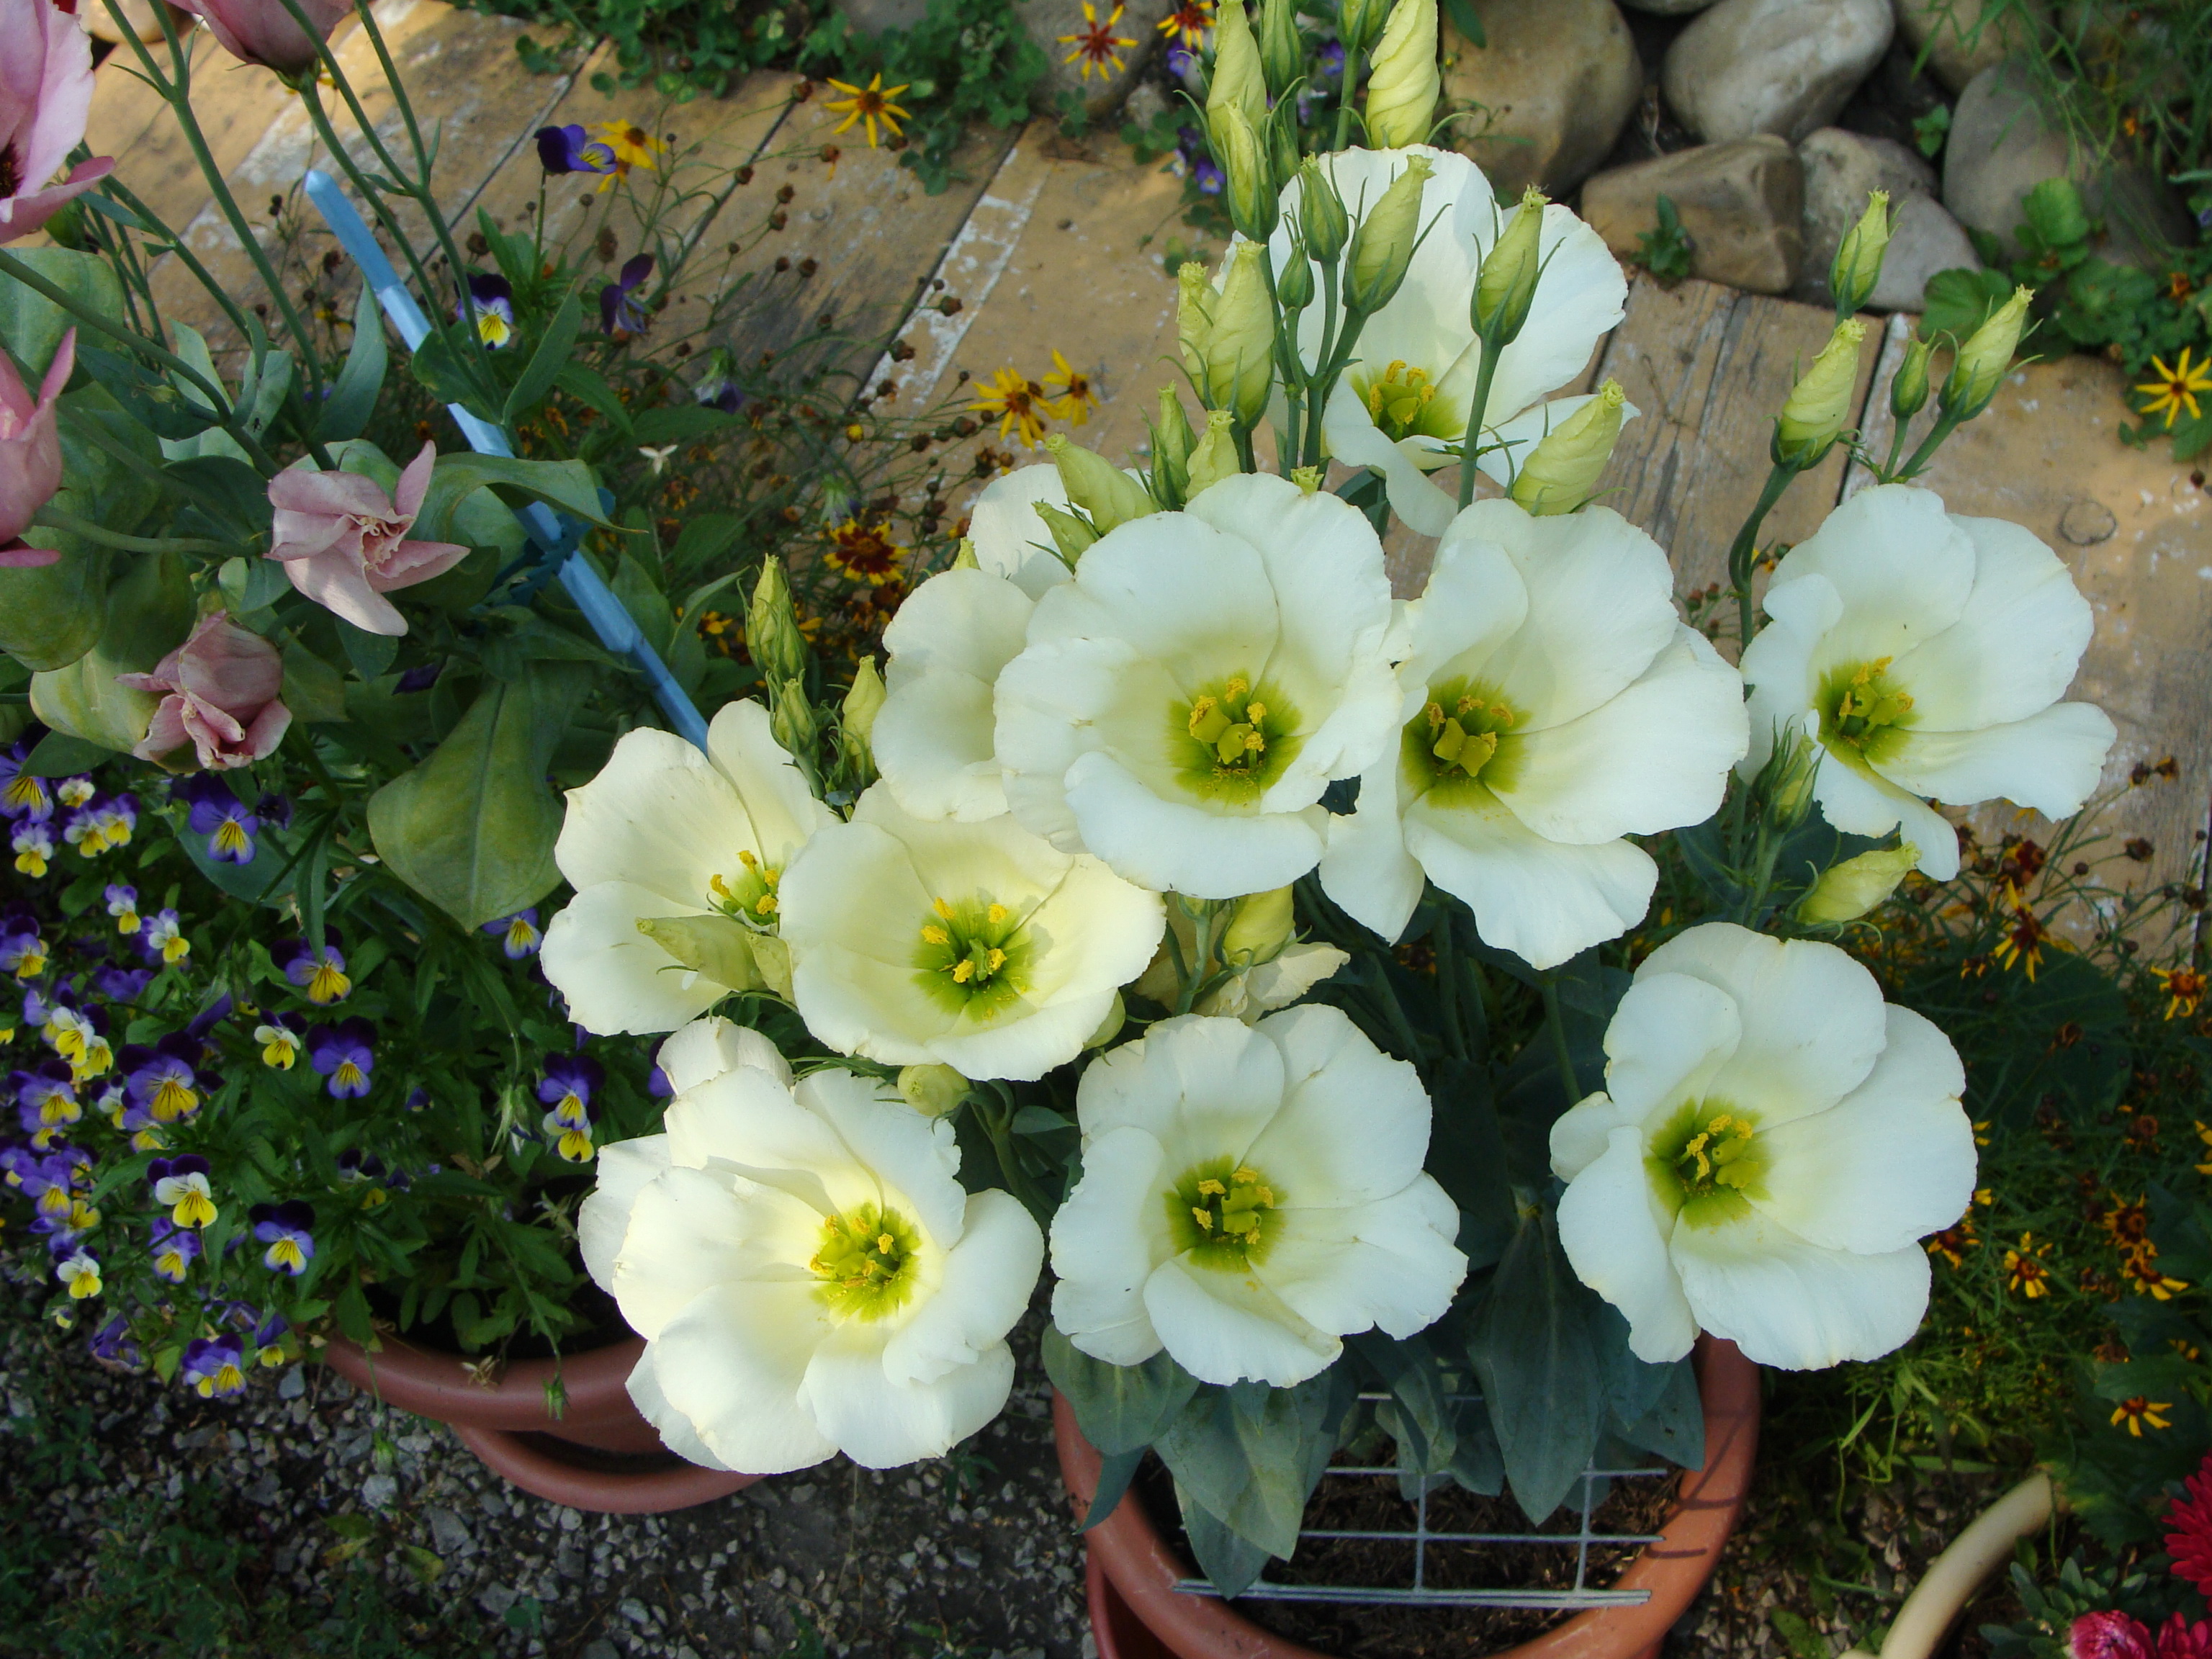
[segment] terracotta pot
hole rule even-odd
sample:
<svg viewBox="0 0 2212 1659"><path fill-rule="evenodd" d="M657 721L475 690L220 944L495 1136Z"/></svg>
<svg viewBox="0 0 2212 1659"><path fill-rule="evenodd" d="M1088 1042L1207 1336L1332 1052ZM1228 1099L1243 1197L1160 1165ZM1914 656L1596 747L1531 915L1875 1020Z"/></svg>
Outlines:
<svg viewBox="0 0 2212 1659"><path fill-rule="evenodd" d="M1505 1650L1514 1659L1657 1659L1662 1640L1710 1577L1740 1512L1753 1473L1759 1418L1759 1370L1730 1343L1705 1337L1694 1357L1705 1424L1706 1460L1702 1469L1683 1474L1674 1508L1661 1528L1665 1541L1647 1547L1617 1580L1619 1589L1650 1590L1646 1603L1589 1609L1527 1643ZM1326 1659L1308 1648L1261 1628L1219 1598L1180 1593L1174 1585L1196 1573L1174 1553L1133 1490L1109 1518L1088 1534L1088 1598L1099 1659ZM1102 1467L1100 1455L1083 1438L1067 1402L1054 1395L1055 1437L1061 1468L1079 1516L1088 1510Z"/></svg>
<svg viewBox="0 0 2212 1659"><path fill-rule="evenodd" d="M532 1494L582 1510L607 1513L664 1512L712 1501L750 1485L760 1477L702 1468L669 1451L629 1399L625 1382L645 1345L635 1337L561 1359L527 1360L508 1365L489 1386L477 1381L459 1356L422 1348L386 1334L374 1355L343 1337L333 1337L323 1352L333 1370L391 1405L453 1425L465 1445L497 1474ZM565 1411L557 1420L546 1411L544 1385L558 1370L567 1395Z"/></svg>

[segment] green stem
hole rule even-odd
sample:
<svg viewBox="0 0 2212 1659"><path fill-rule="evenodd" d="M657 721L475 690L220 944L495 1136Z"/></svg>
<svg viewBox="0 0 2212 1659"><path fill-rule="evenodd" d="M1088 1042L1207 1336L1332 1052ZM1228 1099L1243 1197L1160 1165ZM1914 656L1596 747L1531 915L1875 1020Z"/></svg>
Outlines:
<svg viewBox="0 0 2212 1659"><path fill-rule="evenodd" d="M1463 1061L1469 1056L1459 1007L1458 957L1449 911L1439 910L1435 925L1435 968L1437 981L1440 1018L1449 1050L1455 1058Z"/></svg>
<svg viewBox="0 0 2212 1659"><path fill-rule="evenodd" d="M1502 349L1495 347L1486 338L1463 440L1456 503L1462 510L1472 503L1483 422Z"/></svg>
<svg viewBox="0 0 2212 1659"><path fill-rule="evenodd" d="M1582 1096L1566 1030L1556 981L1548 973L1541 981L1540 994L1553 1045L1554 1062L1559 1074L1566 1103L1571 1106L1577 1103Z"/></svg>
<svg viewBox="0 0 2212 1659"><path fill-rule="evenodd" d="M131 552L155 553L168 552L232 556L240 551L234 544L201 539L142 538L121 534L57 508L49 502L36 512L33 523L84 538L100 545Z"/></svg>
<svg viewBox="0 0 2212 1659"><path fill-rule="evenodd" d="M1352 354L1367 320L1365 313L1347 312L1345 327L1320 376L1309 382L1309 406L1324 411L1338 380L1352 361ZM1309 433L1309 465L1319 463L1322 423L1318 416L1311 423Z"/></svg>
<svg viewBox="0 0 2212 1659"><path fill-rule="evenodd" d="M1752 575L1758 532L1764 520L1800 470L1792 464L1777 462L1772 465L1759 497L1737 533L1729 553L1728 566L1732 589L1738 602L1741 650L1747 647L1753 636L1754 615Z"/></svg>
<svg viewBox="0 0 2212 1659"><path fill-rule="evenodd" d="M1936 423L1914 453L1902 471L1881 482L1909 482L1926 468L1942 443L1964 422L1962 418L1947 410L1940 413Z"/></svg>
<svg viewBox="0 0 2212 1659"><path fill-rule="evenodd" d="M1325 401L1333 387L1334 376L1328 373L1334 354L1339 322L1340 259L1322 262L1323 316L1322 334L1316 362L1322 375L1304 377L1306 410L1309 416L1301 459L1306 465L1319 465Z"/></svg>
<svg viewBox="0 0 2212 1659"><path fill-rule="evenodd" d="M1359 60L1364 54L1346 49L1344 59L1334 142L1331 147L1333 151L1342 152L1348 145L1352 103L1358 82Z"/></svg>

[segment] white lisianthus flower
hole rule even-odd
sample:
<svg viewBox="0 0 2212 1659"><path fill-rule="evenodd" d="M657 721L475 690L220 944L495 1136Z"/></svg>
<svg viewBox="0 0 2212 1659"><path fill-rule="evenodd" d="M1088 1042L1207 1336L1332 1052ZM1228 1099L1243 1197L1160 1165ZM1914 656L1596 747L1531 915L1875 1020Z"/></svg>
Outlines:
<svg viewBox="0 0 2212 1659"><path fill-rule="evenodd" d="M997 1416L1009 1395L1015 1364L1004 1337L1027 1305L1042 1257L1042 1237L1028 1211L1005 1192L963 1193L951 1125L916 1114L886 1085L831 1067L793 1084L781 1058L758 1034L708 1020L675 1034L661 1049L660 1066L679 1089L665 1110L666 1133L603 1148L599 1185L580 1210L578 1237L588 1268L647 1345L629 1382L632 1399L673 1451L708 1467L769 1474L808 1467L841 1452L868 1468L886 1468L943 1455Z"/></svg>
<svg viewBox="0 0 2212 1659"><path fill-rule="evenodd" d="M1465 435L1483 350L1474 332L1469 307L1481 262L1515 211L1514 201L1500 201L1477 166L1455 152L1421 145L1387 151L1355 149L1319 158L1350 213L1374 205L1413 155L1425 156L1433 169L1422 196L1421 223L1438 221L1413 253L1404 283L1388 305L1367 319L1358 341L1357 361L1338 380L1322 416L1328 453L1349 465L1370 467L1385 477L1391 507L1408 526L1424 535L1442 535L1456 511L1456 471L1438 486L1427 474L1459 463L1455 452ZM1597 234L1565 207L1547 205L1539 246L1543 265L1531 311L1519 336L1502 350L1486 409L1480 469L1505 483L1530 446L1589 399L1587 395L1542 401L1583 370L1597 343L1625 314L1626 277ZM1325 323L1340 333L1344 319L1316 302L1299 316L1300 350L1309 370L1318 368ZM1270 244L1279 271L1288 259L1300 185L1295 179L1284 193L1285 213Z"/></svg>
<svg viewBox="0 0 2212 1659"><path fill-rule="evenodd" d="M1363 772L1389 744L1399 702L1384 647L1391 604L1380 544L1364 515L1339 499L1268 475L1240 475L1213 485L1181 513L1152 514L1119 526L1085 550L1073 580L1045 593L1030 623L1027 645L998 680L995 743L1013 816L1065 851L1089 850L1131 881L1218 900L1280 887L1315 867L1323 848L1322 793L1333 779Z"/></svg>
<svg viewBox="0 0 2212 1659"><path fill-rule="evenodd" d="M1029 617L1039 596L1070 577L1036 505L1067 508L1066 495L1056 465L1020 468L994 481L981 492L971 514L970 538L976 566L942 572L924 582L905 599L884 632L887 696L869 736L878 769L902 808L915 817L976 821L1006 811L1006 800L994 744L993 688L1001 670L1023 647Z"/></svg>
<svg viewBox="0 0 2212 1659"><path fill-rule="evenodd" d="M1124 881L1094 857L1061 853L1005 815L977 823L915 819L879 783L862 794L851 822L821 831L785 874L781 886L782 937L792 952L793 999L811 1032L833 1048L895 1065L947 1064L969 1078L1033 1079L1076 1056L1107 1016L1119 987L1142 973L1163 933L1161 899Z"/></svg>
<svg viewBox="0 0 2212 1659"><path fill-rule="evenodd" d="M1407 607L1401 630L1401 728L1397 744L1363 777L1354 813L1332 818L1320 880L1334 902L1388 940L1399 937L1421 895L1424 876L1472 908L1484 940L1544 969L1625 932L1644 916L1657 878L1655 860L1626 837L1701 822L1717 809L1748 739L1739 678L1706 641L1676 616L1668 559L1652 539L1606 507L1537 518L1508 500L1488 500L1460 514L1441 543L1425 593Z"/></svg>
<svg viewBox="0 0 2212 1659"><path fill-rule="evenodd" d="M1114 1364L1138 1364L1163 1349L1195 1377L1222 1385L1251 1379L1287 1388L1318 1373L1338 1358L1343 1336L1376 1328L1402 1340L1439 1319L1467 1272L1455 1205L1422 1169L1431 1132L1431 1104L1412 1066L1383 1055L1338 1009L1306 1005L1247 1025L1237 1020L1188 1016L1164 1021L1091 1063L1078 1090L1084 1174L1053 1220L1054 1322L1079 1350Z"/></svg>
<svg viewBox="0 0 2212 1659"><path fill-rule="evenodd" d="M1653 1364L1686 1355L1700 1328L1734 1341L1758 1364L1806 1370L1883 1356L1912 1336L1926 1307L1930 1267L1920 1239L1955 1223L1972 1199L1977 1166L1972 1130L1960 1103L1964 1069L1942 1031L1917 1013L1885 1004L1873 975L1841 950L1821 942L1777 940L1727 923L1692 928L1659 948L1639 968L1606 1034L1607 1086L1559 1118L1550 1135L1553 1171L1570 1183L1559 1206L1559 1239L1577 1274L1628 1318L1632 1351Z"/></svg>
<svg viewBox="0 0 2212 1659"><path fill-rule="evenodd" d="M1854 495L1779 563L1764 605L1771 621L1743 653L1753 743L1743 765L1747 775L1765 763L1778 728L1807 732L1820 749L1814 792L1826 819L1839 830L1878 838L1898 828L1920 851L1919 869L1938 880L1955 877L1960 865L1955 830L1923 797L1965 806L2000 796L2057 819L2075 814L2094 791L2117 731L2094 704L2061 701L2093 632L2093 615L2063 562L2030 532L2005 520L1949 514L1930 490L1885 484Z"/></svg>
<svg viewBox="0 0 2212 1659"><path fill-rule="evenodd" d="M773 952L780 875L811 834L836 821L771 734L768 713L755 701L726 704L712 722L706 754L674 734L644 727L626 733L592 781L571 792L555 859L576 895L548 926L541 956L545 975L564 996L574 1022L598 1034L665 1032L696 1017L731 992L763 984L750 943L764 935Z"/></svg>

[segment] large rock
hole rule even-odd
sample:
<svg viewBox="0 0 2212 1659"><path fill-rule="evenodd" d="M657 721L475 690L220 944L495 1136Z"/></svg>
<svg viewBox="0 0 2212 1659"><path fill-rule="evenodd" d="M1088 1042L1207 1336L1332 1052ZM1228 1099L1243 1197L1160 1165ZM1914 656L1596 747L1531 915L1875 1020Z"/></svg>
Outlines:
<svg viewBox="0 0 2212 1659"><path fill-rule="evenodd" d="M1474 116L1454 124L1453 145L1478 163L1502 193L1516 194L1533 182L1556 197L1578 185L1610 151L1642 94L1644 73L1626 26L1612 0L1473 0L1488 44L1478 49L1446 23L1443 91L1454 108L1480 106Z"/></svg>
<svg viewBox="0 0 2212 1659"><path fill-rule="evenodd" d="M2009 257L2021 252L2014 230L2023 222L2022 200L2028 190L2049 178L2065 176L2075 182L2089 215L2104 222L2107 234L2094 251L2115 263L2152 268L2160 263L2148 250L2156 240L2186 241L2193 232L2189 220L2154 173L2142 167L2107 161L2070 140L2060 118L2045 115L2027 63L2016 58L1977 75L1956 105L1945 155L1942 192L1944 204L1961 223L1998 238Z"/></svg>
<svg viewBox="0 0 2212 1659"><path fill-rule="evenodd" d="M1927 70L1954 94L1960 92L1976 76L2029 46L2049 21L2045 0L2019 0L1990 18L1987 0L1893 0L1899 31L1916 53L1923 52Z"/></svg>
<svg viewBox="0 0 2212 1659"><path fill-rule="evenodd" d="M1692 273L1699 277L1760 293L1786 295L1796 281L1802 262L1802 176L1796 154L1779 137L1761 136L1729 143L1702 146L1594 175L1583 186L1582 214L1618 256L1638 252L1640 234L1656 228L1658 196L1671 199L1692 243Z"/></svg>
<svg viewBox="0 0 2212 1659"><path fill-rule="evenodd" d="M1686 15L1705 9L1713 3L1715 0L1622 0L1631 8L1644 13L1661 15Z"/></svg>
<svg viewBox="0 0 2212 1659"><path fill-rule="evenodd" d="M1893 233L1881 280L1866 304L1872 309L1919 311L1927 277L1936 270L1979 264L1963 230L1933 198L1936 173L1918 154L1905 145L1836 128L1824 128L1809 136L1797 149L1804 179L1804 265L1793 296L1815 304L1832 304L1829 272L1842 239L1864 212L1870 191L1887 191L1891 199Z"/></svg>
<svg viewBox="0 0 2212 1659"><path fill-rule="evenodd" d="M1895 29L1888 0L1720 0L1686 27L1665 56L1662 81L1668 105L1691 133L1712 143L1771 133L1793 142L1830 123L1881 58Z"/></svg>

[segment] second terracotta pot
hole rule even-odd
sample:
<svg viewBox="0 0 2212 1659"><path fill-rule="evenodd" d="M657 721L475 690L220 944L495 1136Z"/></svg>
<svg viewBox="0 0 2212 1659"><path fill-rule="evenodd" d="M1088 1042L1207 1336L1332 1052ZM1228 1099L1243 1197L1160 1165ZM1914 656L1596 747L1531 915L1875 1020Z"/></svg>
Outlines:
<svg viewBox="0 0 2212 1659"><path fill-rule="evenodd" d="M343 1337L334 1337L323 1352L334 1370L388 1403L421 1416L451 1424L472 1453L513 1484L544 1498L583 1510L605 1513L665 1512L711 1501L750 1485L758 1476L706 1469L670 1452L630 1400L625 1383L645 1345L637 1337L556 1360L521 1360L503 1369L494 1382L482 1382L460 1356L429 1350L386 1334L374 1354ZM557 1419L547 1409L544 1385L558 1373L565 1395L565 1409Z"/></svg>
<svg viewBox="0 0 2212 1659"><path fill-rule="evenodd" d="M1759 1369L1731 1343L1705 1337L1694 1357L1705 1426L1705 1464L1682 1475L1674 1507L1660 1529L1664 1540L1647 1547L1619 1578L1616 1588L1651 1592L1644 1604L1593 1608L1499 1656L1498 1659L1657 1659L1661 1641L1712 1574L1747 1492L1754 1464L1759 1417ZM1193 1576L1132 1491L1108 1519L1087 1534L1089 1606L1100 1659L1328 1659L1312 1650L1261 1628L1218 1597L1185 1594L1174 1586ZM1066 1401L1054 1395L1055 1438L1061 1467L1079 1516L1087 1511L1100 1472L1101 1456L1083 1437Z"/></svg>

